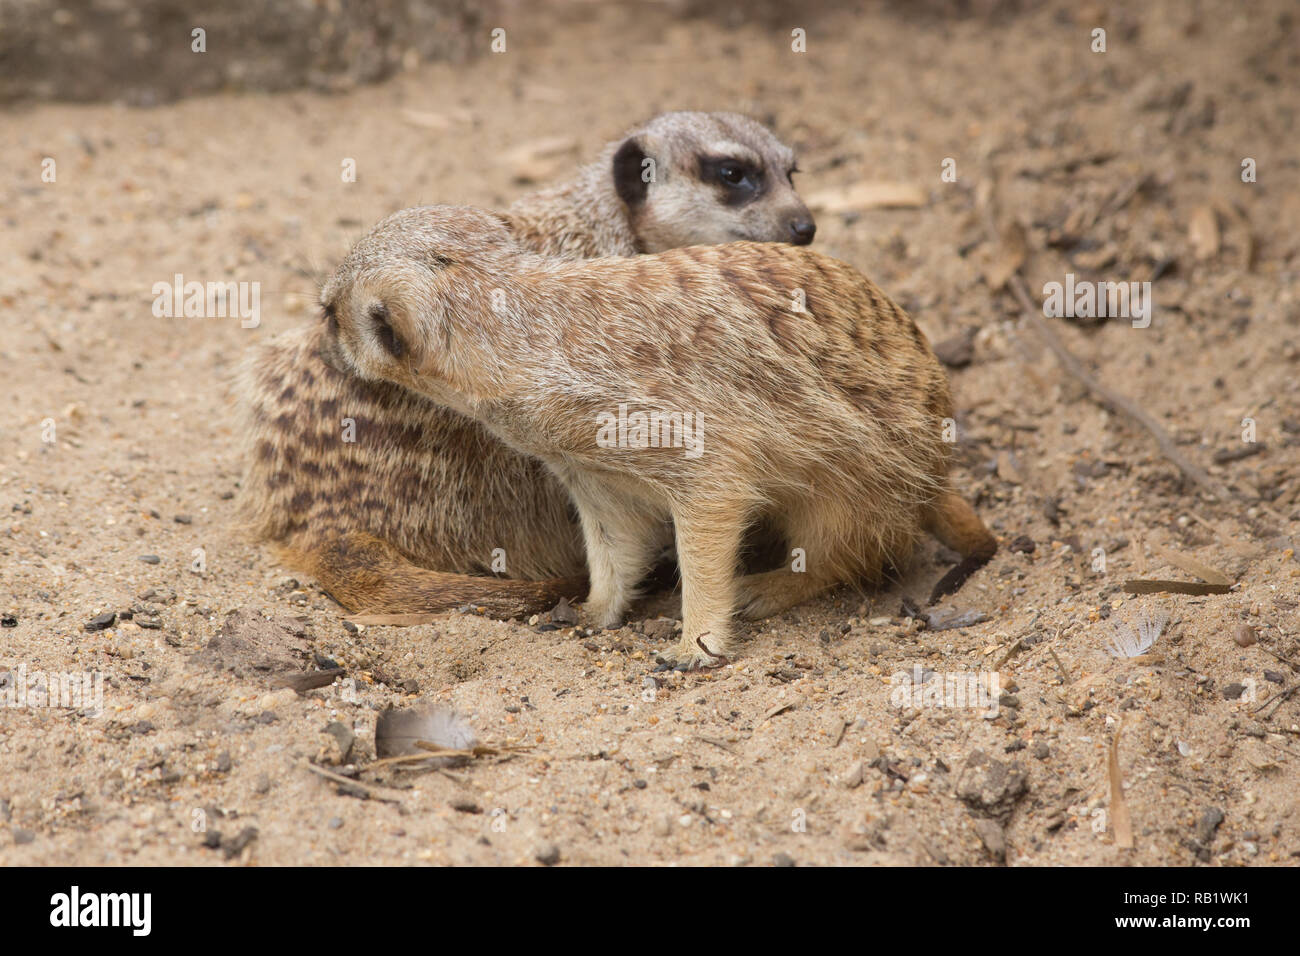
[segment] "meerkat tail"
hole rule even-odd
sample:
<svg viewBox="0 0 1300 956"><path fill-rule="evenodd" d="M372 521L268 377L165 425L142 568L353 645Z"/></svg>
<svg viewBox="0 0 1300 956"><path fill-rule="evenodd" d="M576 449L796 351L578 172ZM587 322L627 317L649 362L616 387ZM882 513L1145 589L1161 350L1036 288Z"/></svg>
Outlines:
<svg viewBox="0 0 1300 956"><path fill-rule="evenodd" d="M989 561L997 552L997 541L980 519L969 503L952 491L947 491L938 497L926 515L925 528L946 546L958 552L963 558L937 582L931 593L930 603L934 604L944 597L956 593L970 576Z"/></svg>
<svg viewBox="0 0 1300 956"><path fill-rule="evenodd" d="M284 564L314 575L323 590L349 611L369 617L389 617L393 623L423 623L421 616L469 605L480 609L488 617L506 619L549 610L562 598L580 599L587 591L587 579L582 576L533 581L498 578L434 571L415 565L394 546L372 535L356 532L343 534L327 546L315 545L309 550L286 547L277 550Z"/></svg>

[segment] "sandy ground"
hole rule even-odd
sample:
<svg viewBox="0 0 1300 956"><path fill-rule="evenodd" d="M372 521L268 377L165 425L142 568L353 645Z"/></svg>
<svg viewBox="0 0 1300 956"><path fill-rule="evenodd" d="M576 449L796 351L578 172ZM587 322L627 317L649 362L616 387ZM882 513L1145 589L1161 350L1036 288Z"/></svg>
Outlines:
<svg viewBox="0 0 1300 956"><path fill-rule="evenodd" d="M47 106L2 117L0 395L9 411L0 430L0 671L102 673L105 711L0 706L0 861L13 864L645 863L1294 865L1300 854L1300 696L1273 701L1300 678L1300 568L1294 553L1300 498L1300 167L1295 156L1299 44L1285 4L1152 3L1120 16L1105 5L1055 6L996 21L899 18L892 7L810 21L807 54L790 52L790 24L733 28L660 19L652 4L558 23L509 22L510 51L463 67L429 66L339 98L310 94L202 98L159 109ZM227 377L251 343L313 317L314 285L365 227L393 209L435 199L500 207L525 190L510 151L561 135L574 140L540 177L556 176L635 120L668 108L741 109L769 122L800 149L804 195L822 194L817 247L857 265L911 310L934 342L973 330L971 364L952 373L963 439L957 478L1005 546L949 605L986 618L968 627L933 631L901 615L903 598L920 599L952 558L932 545L903 580L875 593L842 592L751 628L735 664L709 674L652 673L677 611L668 595L619 631L593 634L452 613L429 627L345 629L339 607L240 536L234 525L238 473ZM1030 291L1065 277L1154 282L1153 323L1055 321L1070 348L1171 432L1180 452L1234 488L1231 502L1199 498L1145 433L1103 411L1057 369L991 275L1011 254L989 235L989 216L1025 226ZM454 704L488 743L516 748L447 772L368 771L378 711L422 699ZM298 694L205 646L239 610L285 623L256 630L301 669L338 663L355 682ZM180 273L188 279L261 282L262 322L153 316L151 287ZM999 707L894 706L911 670L998 681ZM1235 585L1227 594L1126 594L1128 577L1196 579L1162 556L1171 552L1224 571ZM854 208L846 188L875 180L920 187L919 206ZM356 732L352 756L370 800L307 769L315 762L343 772L332 720ZM1106 652L1118 625L1169 617L1147 654L1119 660ZM1107 752L1122 721L1117 757L1135 847L1124 849ZM1258 454L1243 454L1243 418L1255 420ZM111 610L134 615L95 632L85 625ZM1091 53L1089 32L1107 27L1108 52ZM57 182L41 182L42 158L57 160ZM340 181L344 159L356 159L358 182ZM1256 160L1257 182L1240 181L1244 157Z"/></svg>

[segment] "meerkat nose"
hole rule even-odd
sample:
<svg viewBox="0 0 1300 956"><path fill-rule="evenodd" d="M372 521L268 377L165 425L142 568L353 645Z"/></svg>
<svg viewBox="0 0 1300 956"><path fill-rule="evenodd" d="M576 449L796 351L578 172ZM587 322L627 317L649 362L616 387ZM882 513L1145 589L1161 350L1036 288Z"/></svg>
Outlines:
<svg viewBox="0 0 1300 956"><path fill-rule="evenodd" d="M796 245L806 245L812 243L816 230L816 223L809 219L803 219L790 222L790 229L792 237L792 243Z"/></svg>

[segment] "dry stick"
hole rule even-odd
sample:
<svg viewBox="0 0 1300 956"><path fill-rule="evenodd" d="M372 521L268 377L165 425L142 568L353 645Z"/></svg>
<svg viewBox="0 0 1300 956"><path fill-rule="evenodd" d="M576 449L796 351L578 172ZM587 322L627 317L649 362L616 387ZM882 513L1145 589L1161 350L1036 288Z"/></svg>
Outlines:
<svg viewBox="0 0 1300 956"><path fill-rule="evenodd" d="M1049 647L1048 650L1057 666L1062 678L1063 686L1067 686L1071 683L1071 679L1067 670L1054 649Z"/></svg>
<svg viewBox="0 0 1300 956"><path fill-rule="evenodd" d="M1300 683L1297 683L1261 704L1252 710L1251 713L1257 713L1270 707L1277 708L1297 692L1300 691Z"/></svg>
<svg viewBox="0 0 1300 956"><path fill-rule="evenodd" d="M369 798L384 802L399 804L400 800L380 794L375 787L330 771L310 763L304 763L305 768L341 786L354 788L366 793Z"/></svg>
<svg viewBox="0 0 1300 956"><path fill-rule="evenodd" d="M1279 661L1286 664L1296 673L1300 673L1300 667L1295 662L1273 650L1265 644L1259 643L1257 646L1262 650Z"/></svg>
<svg viewBox="0 0 1300 956"><path fill-rule="evenodd" d="M1018 638L1010 644L1007 650L994 666L994 671L1000 671L1002 667L1016 654L1023 650L1023 646L1024 636Z"/></svg>
<svg viewBox="0 0 1300 956"><path fill-rule="evenodd" d="M1108 757L1108 777L1110 788L1111 821L1116 846L1122 849L1133 849L1134 845L1131 818L1124 793L1123 778L1118 756L1118 748L1123 725L1122 717L1110 742Z"/></svg>

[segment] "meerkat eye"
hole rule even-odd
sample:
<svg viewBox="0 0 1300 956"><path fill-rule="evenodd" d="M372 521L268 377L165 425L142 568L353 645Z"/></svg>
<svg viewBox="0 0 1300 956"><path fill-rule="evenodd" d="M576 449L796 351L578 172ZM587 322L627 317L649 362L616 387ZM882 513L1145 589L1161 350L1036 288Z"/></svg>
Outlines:
<svg viewBox="0 0 1300 956"><path fill-rule="evenodd" d="M368 309L368 316L380 342L388 353L394 358L401 358L405 351L403 343L396 333L391 324L390 315L386 306L381 303L377 303Z"/></svg>
<svg viewBox="0 0 1300 956"><path fill-rule="evenodd" d="M328 303L323 306L323 313L327 326L327 331L330 336L337 336L339 329L336 307L334 303Z"/></svg>
<svg viewBox="0 0 1300 956"><path fill-rule="evenodd" d="M747 176L747 172L745 168L738 163L730 162L725 162L719 166L719 175L722 180L729 185L738 186L745 182Z"/></svg>

